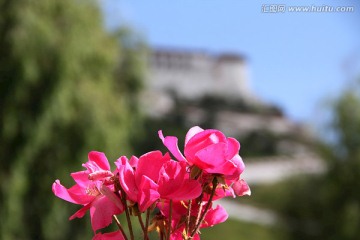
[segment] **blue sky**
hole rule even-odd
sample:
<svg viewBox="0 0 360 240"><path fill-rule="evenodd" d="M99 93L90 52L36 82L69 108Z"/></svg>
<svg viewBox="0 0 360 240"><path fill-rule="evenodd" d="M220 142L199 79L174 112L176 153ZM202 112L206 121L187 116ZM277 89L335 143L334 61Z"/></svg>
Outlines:
<svg viewBox="0 0 360 240"><path fill-rule="evenodd" d="M262 99L279 105L289 117L296 121L314 122L319 117L318 108L324 100L337 94L347 83L360 75L360 3L356 1L335 0L319 1L274 1L264 0L260 1L218 0L184 0L174 1L158 0L148 1L126 0L102 0L108 26L128 24L140 32L151 46L162 46L205 50L211 53L234 52L244 55L247 59L250 73L250 81L253 91ZM354 12L291 12L287 9L291 6L303 6L326 7L349 6L354 7ZM286 4L284 13L264 13L261 9L269 10L270 6L276 4Z"/></svg>

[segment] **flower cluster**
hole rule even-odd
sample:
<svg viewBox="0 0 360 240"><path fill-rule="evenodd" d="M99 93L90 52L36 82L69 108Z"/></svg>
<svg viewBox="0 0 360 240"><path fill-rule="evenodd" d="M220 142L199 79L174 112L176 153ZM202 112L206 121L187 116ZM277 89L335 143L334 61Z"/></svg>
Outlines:
<svg viewBox="0 0 360 240"><path fill-rule="evenodd" d="M211 129L205 130L197 126L190 129L185 137L184 154L178 149L178 138L171 136L165 136L159 130L159 137L170 152L165 154L159 151L148 152L138 158L133 156L129 159L123 155L115 161L116 169L111 171L109 163L104 153L92 151L88 156L88 160L83 166L87 170L71 173L76 184L67 190L57 179L53 184L52 189L55 195L61 199L83 206L69 219L82 218L89 209L90 213L91 223L95 235L93 239L99 240L128 239L127 234L116 216L125 212L129 231L130 239L134 239L130 216L136 216L140 223L145 239L149 239L148 232L156 229L160 239L179 240L200 239L199 233L201 228L209 227L225 221L228 216L224 208L219 205L213 206L213 201L229 196L237 196L250 195L250 190L247 184L240 176L245 167L243 161L239 155L240 145L236 139L227 137L220 131ZM100 230L114 222L118 225L119 231L104 233ZM143 212L147 216L144 222L142 217Z"/></svg>

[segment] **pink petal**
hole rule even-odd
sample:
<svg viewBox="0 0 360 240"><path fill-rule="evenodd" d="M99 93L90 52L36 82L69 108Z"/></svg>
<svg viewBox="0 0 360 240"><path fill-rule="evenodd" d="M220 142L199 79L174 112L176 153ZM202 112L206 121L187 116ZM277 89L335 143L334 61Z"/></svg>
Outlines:
<svg viewBox="0 0 360 240"><path fill-rule="evenodd" d="M171 160L167 162L166 162L161 169L159 175L158 186L159 184L159 192L162 198L167 198L166 196L173 194L176 191L182 186L185 179L185 175L187 174L186 169L186 163L184 162L178 162Z"/></svg>
<svg viewBox="0 0 360 240"><path fill-rule="evenodd" d="M122 155L115 163L118 169L119 175L119 179L121 186L127 195L128 199L129 199L135 202L137 199L138 190L137 186L135 182L135 174L133 169L130 165L126 157Z"/></svg>
<svg viewBox="0 0 360 240"><path fill-rule="evenodd" d="M75 185L69 189L68 190L69 195L79 204L85 205L86 204L92 201L96 196L87 194L86 191L89 189L87 188L83 188L78 185Z"/></svg>
<svg viewBox="0 0 360 240"><path fill-rule="evenodd" d="M139 188L138 200L139 208L140 211L143 212L148 208L156 201L159 199L160 195L157 190L158 190L158 185L149 178L143 174Z"/></svg>
<svg viewBox="0 0 360 240"><path fill-rule="evenodd" d="M242 196L246 195L250 196L251 195L251 191L247 183L242 179L241 179L237 181L232 185L232 187L234 191L237 196Z"/></svg>
<svg viewBox="0 0 360 240"><path fill-rule="evenodd" d="M187 173L186 166L187 166L185 162L179 162L172 160L170 160L163 164L162 168L161 168L159 176L160 176L159 181L165 176L167 176L168 179L178 179L179 181L183 181L185 178Z"/></svg>
<svg viewBox="0 0 360 240"><path fill-rule="evenodd" d="M198 166L198 167L208 169L206 168L215 169L210 173L217 173L216 168L222 165L226 162L226 144L222 142L214 144L213 144L206 147L198 151L195 156L197 157L194 161L193 163Z"/></svg>
<svg viewBox="0 0 360 240"><path fill-rule="evenodd" d="M183 229L180 229L176 230L177 231L171 233L170 238L170 240L183 240L183 238L182 233Z"/></svg>
<svg viewBox="0 0 360 240"><path fill-rule="evenodd" d="M210 173L215 173L224 175L227 179L229 176L233 176L235 172L237 172L238 169L236 165L231 161L226 161L221 165L220 165L217 167L205 170ZM235 177L237 178L240 176L238 175Z"/></svg>
<svg viewBox="0 0 360 240"><path fill-rule="evenodd" d="M168 149L170 152L177 160L182 161L186 161L185 157L183 156L178 147L178 140L176 137L172 136L170 136L164 137L162 132L160 129L158 132L159 136L163 143Z"/></svg>
<svg viewBox="0 0 360 240"><path fill-rule="evenodd" d="M200 238L199 234L195 234L192 239L193 240L200 240Z"/></svg>
<svg viewBox="0 0 360 240"><path fill-rule="evenodd" d="M91 203L90 203L86 205L79 210L71 216L70 216L69 220L72 220L76 218L82 218L90 208L91 207Z"/></svg>
<svg viewBox="0 0 360 240"><path fill-rule="evenodd" d="M139 159L135 156L132 156L130 159L129 163L132 168L136 168L138 164Z"/></svg>
<svg viewBox="0 0 360 240"><path fill-rule="evenodd" d="M241 159L239 155L237 155L238 157L231 160L224 160L223 164L219 165L215 167L205 168L205 172L206 171L209 173L213 173L220 174L224 175L225 178L231 180L235 179L239 179L240 175L242 172L244 168L239 164L243 163L238 161L241 160Z"/></svg>
<svg viewBox="0 0 360 240"><path fill-rule="evenodd" d="M109 225L112 221L112 216L115 215L120 214L122 211L110 200L105 196L98 196L92 203L90 208L90 212L92 228L94 232Z"/></svg>
<svg viewBox="0 0 360 240"><path fill-rule="evenodd" d="M186 157L188 160L194 158L197 152L209 146L220 142L224 143L226 142L226 138L224 134L217 130L213 130L211 129L209 130L205 130L196 134L190 139L189 140L185 146L184 153Z"/></svg>
<svg viewBox="0 0 360 240"><path fill-rule="evenodd" d="M106 233L102 234L104 233L98 233L94 236L92 240L125 240L124 236L122 235L121 231L116 231L114 232Z"/></svg>
<svg viewBox="0 0 360 240"><path fill-rule="evenodd" d="M79 172L74 172L70 174L71 176L78 185L84 188L88 185L89 181L88 177L89 173L88 171L77 171Z"/></svg>
<svg viewBox="0 0 360 240"><path fill-rule="evenodd" d="M77 204L82 204L82 205L86 204L90 202L94 199L94 196L90 196L85 193L84 189L79 186L80 185L75 185L69 189L67 189L62 185L61 184L59 180L57 180L53 183L52 188L52 190L55 195L60 198L69 202Z"/></svg>
<svg viewBox="0 0 360 240"><path fill-rule="evenodd" d="M89 161L84 165L89 166L91 166L92 169L94 166L98 167L97 169L93 169L93 171L102 169L103 170L110 170L110 166L108 161L104 153L95 151L91 151L88 155L88 159ZM96 165L93 164L95 163Z"/></svg>
<svg viewBox="0 0 360 240"><path fill-rule="evenodd" d="M195 126L191 128L187 133L185 139L185 146L191 138L195 135L205 130L197 126Z"/></svg>
<svg viewBox="0 0 360 240"><path fill-rule="evenodd" d="M235 165L239 168L240 174L245 170L245 165L241 157L238 154L236 155L231 159L232 163L233 161Z"/></svg>
<svg viewBox="0 0 360 240"><path fill-rule="evenodd" d="M180 221L182 216L186 215L187 214L187 210L184 206L182 202L178 201L173 201L172 208L172 219L176 221ZM158 202L156 206L165 217L169 217L169 200L161 200L161 202Z"/></svg>
<svg viewBox="0 0 360 240"><path fill-rule="evenodd" d="M210 227L215 225L226 221L228 217L228 215L226 211L221 205L217 205L215 209L210 209L207 213L205 217L204 221L201 226L201 228Z"/></svg>
<svg viewBox="0 0 360 240"><path fill-rule="evenodd" d="M124 211L124 207L120 199L111 189L104 185L102 185L101 188L101 193L104 195L117 206L120 210L120 211Z"/></svg>
<svg viewBox="0 0 360 240"><path fill-rule="evenodd" d="M162 199L183 200L191 199L197 197L201 194L202 190L201 186L199 182L194 180L190 180L188 175L186 163L182 162L178 162L171 160L166 162L160 172L160 176L158 184L160 185L158 190L160 194Z"/></svg>
<svg viewBox="0 0 360 240"><path fill-rule="evenodd" d="M56 196L60 198L69 202L77 204L78 202L73 199L69 194L67 189L62 185L61 186L60 180L56 180L53 184L52 186L52 190L55 195Z"/></svg>
<svg viewBox="0 0 360 240"><path fill-rule="evenodd" d="M164 163L170 160L170 156L167 154L164 155L164 157L160 151L152 151L141 156L139 159L138 165L136 170L135 181L137 185L138 186L139 186L142 180L142 176L144 175L146 176L155 182L157 182L159 177L159 173Z"/></svg>
<svg viewBox="0 0 360 240"><path fill-rule="evenodd" d="M239 178L241 174L244 170L245 169L245 165L241 157L237 154L228 162L231 162L234 166L234 171L229 171L226 175L225 173L227 179L239 179Z"/></svg>
<svg viewBox="0 0 360 240"><path fill-rule="evenodd" d="M168 193L168 195L164 196L164 198L168 199L177 200L175 201L186 200L194 199L198 197L199 197L202 192L202 188L199 182L195 180L191 180L189 179L184 181L182 186L176 189L172 188L173 191ZM169 184L169 188L171 188L171 184Z"/></svg>
<svg viewBox="0 0 360 240"><path fill-rule="evenodd" d="M240 144L236 139L232 138L228 138L227 141L227 159L232 159L235 155L239 153L240 148Z"/></svg>

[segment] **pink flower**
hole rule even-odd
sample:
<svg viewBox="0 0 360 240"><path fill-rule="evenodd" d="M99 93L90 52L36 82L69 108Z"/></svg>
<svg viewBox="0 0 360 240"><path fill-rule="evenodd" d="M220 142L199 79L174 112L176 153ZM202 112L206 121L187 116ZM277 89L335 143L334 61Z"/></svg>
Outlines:
<svg viewBox="0 0 360 240"><path fill-rule="evenodd" d="M158 186L157 182L159 177L159 173L164 163L170 160L170 156L165 153L164 157L160 151L155 151L144 154L140 157L136 166L136 170L131 166L128 160L125 156L120 157L115 163L118 169L119 175L119 179L121 186L127 195L128 199L134 202L138 203L140 212L144 212L148 208L156 201L160 198L160 194L158 192Z"/></svg>
<svg viewBox="0 0 360 240"><path fill-rule="evenodd" d="M184 200L195 198L201 194L202 190L201 186L197 181L189 179L189 174L186 168L186 164L170 160L170 156L165 153L164 157L160 151L154 151L143 155L138 160L137 166L131 168L130 161L126 157L122 156L114 163L117 165L119 174L119 181L129 200L138 203L140 212L143 212L154 203L161 198L163 199Z"/></svg>
<svg viewBox="0 0 360 240"><path fill-rule="evenodd" d="M171 160L164 164L161 170L160 169L160 174L158 182L159 187L158 191L162 199L177 200L186 200L193 199L201 195L202 189L200 184L198 181L189 179L189 172L188 174L186 163L182 162L178 162Z"/></svg>
<svg viewBox="0 0 360 240"><path fill-rule="evenodd" d="M204 130L199 127L193 127L188 132L185 139L184 154L178 149L178 139L173 136L164 137L160 129L159 137L175 158L171 159L169 152L163 155L160 151L149 152L138 158L133 156L128 160L125 156L121 156L115 163L117 169L112 172L108 161L104 153L93 151L89 153L87 162L82 165L86 170L70 173L76 184L68 189L57 180L53 183L52 188L55 195L62 199L82 206L82 208L72 215L69 219L82 218L89 209L94 236L92 240L103 240L128 239L118 221L119 231L104 233L98 230L106 227L112 223L112 217L126 211L126 216L128 221L130 216L138 216L145 238L148 231L157 230L161 239L178 240L189 239L200 240L200 228L211 227L226 220L228 216L224 208L219 205L213 208L213 201L224 197L250 195L249 185L240 177L245 167L239 154L240 144L236 139L227 137L221 131L210 129ZM157 209L151 221L147 212L146 226L139 216L144 211ZM130 235L133 237L130 222L128 222Z"/></svg>
<svg viewBox="0 0 360 240"><path fill-rule="evenodd" d="M221 132L217 130L203 130L202 128L195 126L188 131L185 139L184 156L180 151L178 147L178 139L173 136L164 137L161 129L159 132L159 136L165 145L174 156L174 157L180 161L186 161L188 164L196 166L207 173L212 174L223 175L225 179L239 179L240 174L242 173L245 167L243 162L238 153L240 149L240 144L235 138L228 138Z"/></svg>
<svg viewBox="0 0 360 240"><path fill-rule="evenodd" d="M96 234L93 238L93 240L125 240L125 239L121 232L119 231L114 231L116 232L104 233L105 234L101 233Z"/></svg>
<svg viewBox="0 0 360 240"><path fill-rule="evenodd" d="M83 171L72 173L71 175L76 183L75 185L68 189L61 185L60 180L55 181L52 186L53 193L58 197L72 203L83 205L81 209L71 216L70 220L77 218L82 218L89 209L90 211L91 221L93 230L95 231L109 225L112 221L112 215L121 213L124 209L119 199L114 192L112 179L114 176L110 169L108 161L104 153L92 151L88 156L88 162L82 165L87 169Z"/></svg>

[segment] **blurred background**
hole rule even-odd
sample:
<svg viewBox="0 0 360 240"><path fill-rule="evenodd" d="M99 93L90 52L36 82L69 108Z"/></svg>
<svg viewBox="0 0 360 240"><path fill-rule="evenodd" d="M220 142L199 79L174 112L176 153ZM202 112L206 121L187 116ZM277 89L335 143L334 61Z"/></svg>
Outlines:
<svg viewBox="0 0 360 240"><path fill-rule="evenodd" d="M51 184L58 178L69 188L73 183L69 173L81 170L81 163L87 162L87 153L92 150L104 151L111 163L121 155L139 155L149 150L160 149L165 151L157 135L157 130L162 129L165 135L178 135L181 143L187 130L196 124L204 128L216 128L241 141L241 151L246 167L243 177L250 185L253 196L221 201L231 216L228 221L213 228L202 230L202 239L357 239L360 233L360 48L360 5L358 1L292 1L286 4L268 1L182 1L170 3L162 0L148 2L121 0L36 1L0 0L0 239L91 239L92 233L88 216L68 222L69 218L79 207L56 198L51 191Z"/></svg>

